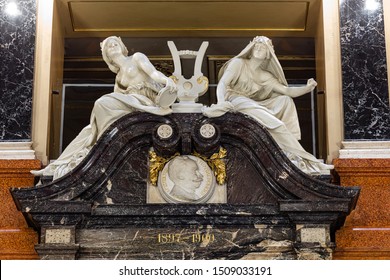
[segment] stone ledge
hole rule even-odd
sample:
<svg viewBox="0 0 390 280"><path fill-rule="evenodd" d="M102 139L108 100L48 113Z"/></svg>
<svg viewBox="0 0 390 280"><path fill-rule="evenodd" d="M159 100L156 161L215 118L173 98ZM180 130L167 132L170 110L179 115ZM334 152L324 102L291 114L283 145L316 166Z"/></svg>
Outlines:
<svg viewBox="0 0 390 280"><path fill-rule="evenodd" d="M344 173L353 172L353 175L360 175L357 173L383 173L384 176L389 176L390 166L390 159L384 158L377 158L379 159L371 158L360 158L362 159L354 158L347 159L345 158L339 158L332 161L335 166L335 168L338 173Z"/></svg>
<svg viewBox="0 0 390 280"><path fill-rule="evenodd" d="M339 159L378 159L383 158L390 159L390 141L342 141L342 148L339 152Z"/></svg>
<svg viewBox="0 0 390 280"><path fill-rule="evenodd" d="M389 260L390 258L390 249L375 248L375 250L368 248L350 248L346 249L344 248L342 249L336 249L333 253L333 259L336 260Z"/></svg>
<svg viewBox="0 0 390 280"><path fill-rule="evenodd" d="M33 176L30 172L30 170L40 169L42 166L40 161L35 159L9 159L11 160L0 159L0 174L2 178L7 177L24 177L33 178Z"/></svg>
<svg viewBox="0 0 390 280"><path fill-rule="evenodd" d="M35 152L32 148L32 142L0 142L0 159L35 159Z"/></svg>

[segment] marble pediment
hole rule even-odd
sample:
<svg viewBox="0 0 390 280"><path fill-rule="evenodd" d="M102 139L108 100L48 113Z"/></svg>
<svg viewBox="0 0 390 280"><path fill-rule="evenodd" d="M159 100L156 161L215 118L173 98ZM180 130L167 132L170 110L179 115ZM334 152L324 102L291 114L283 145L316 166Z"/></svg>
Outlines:
<svg viewBox="0 0 390 280"><path fill-rule="evenodd" d="M29 188L12 189L12 195L20 211L24 213L30 223L38 227L49 224L68 225L80 227L110 227L130 225L204 224L227 224L231 223L248 224L273 223L289 224L293 220L318 222L322 219L336 228L355 207L359 192L359 187L342 187L330 184L303 173L289 161L266 130L259 124L250 118L240 113L229 113L217 118L208 118L200 114L173 114L163 117L145 113L131 113L114 123L102 136L87 157L73 171L57 180L42 185ZM194 152L207 157L218 151L222 147L227 150L227 155L224 159L226 166L226 203L212 203L190 204L185 203L151 204L147 203L147 187L149 183L149 153L152 149L163 158L168 158L178 153L182 155L193 155ZM172 130L168 137L159 135L158 128L162 125L169 126ZM213 127L213 135L204 136L200 129L206 124L208 128Z"/></svg>

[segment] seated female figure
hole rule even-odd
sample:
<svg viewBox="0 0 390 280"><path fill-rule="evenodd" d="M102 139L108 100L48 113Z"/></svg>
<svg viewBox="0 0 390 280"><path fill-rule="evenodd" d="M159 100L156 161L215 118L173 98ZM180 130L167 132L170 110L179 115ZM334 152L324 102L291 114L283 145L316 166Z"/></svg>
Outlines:
<svg viewBox="0 0 390 280"><path fill-rule="evenodd" d="M90 124L84 128L74 140L70 143L57 160L51 163L44 169L31 172L37 176L51 176L56 179L71 171L76 166L77 166L88 153L97 140L102 134L112 123L128 113L135 111L143 111L158 115L166 115L172 112L170 108L163 108L156 104L156 98L160 92L166 92L176 96L177 90L175 83L172 80L156 70L147 57L143 53L138 53L128 56L128 51L119 37L112 36L104 40L101 44L102 55L110 70L117 74L115 82L114 92L103 96L96 101L90 117Z"/></svg>
<svg viewBox="0 0 390 280"><path fill-rule="evenodd" d="M280 64L275 55L271 40L263 36L258 36L253 39L242 52L230 60L222 67L219 73L219 82L217 88L217 97L218 103L208 108L204 108L203 112L206 116L213 117L219 116L230 110L241 112L252 117L266 128L290 160L302 170L307 173L321 173L325 170L333 169L333 165L326 165L304 150L298 141L301 136L297 112L292 98L303 95L313 90L317 84L313 79L309 79L305 87L289 87Z"/></svg>

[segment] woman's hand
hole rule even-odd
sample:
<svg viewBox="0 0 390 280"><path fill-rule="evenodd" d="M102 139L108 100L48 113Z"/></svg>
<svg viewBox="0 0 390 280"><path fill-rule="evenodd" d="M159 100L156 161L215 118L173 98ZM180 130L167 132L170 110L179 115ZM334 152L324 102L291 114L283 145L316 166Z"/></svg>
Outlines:
<svg viewBox="0 0 390 280"><path fill-rule="evenodd" d="M298 97L310 92L317 86L317 82L313 79L312 78L307 81L307 82L306 86L300 86L296 87L292 86L286 86L279 83L274 83L273 88L273 90L277 93L286 95L291 97L294 98Z"/></svg>
<svg viewBox="0 0 390 280"><path fill-rule="evenodd" d="M317 86L317 82L312 78L307 81L307 86L309 90L310 91L311 91Z"/></svg>
<svg viewBox="0 0 390 280"><path fill-rule="evenodd" d="M165 109L169 107L176 101L177 97L177 87L173 80L169 78L165 77L165 87L162 88L158 93L158 95L155 101L158 106Z"/></svg>
<svg viewBox="0 0 390 280"><path fill-rule="evenodd" d="M177 86L173 80L169 78L166 78L166 81L165 86L162 90L162 91L177 92Z"/></svg>

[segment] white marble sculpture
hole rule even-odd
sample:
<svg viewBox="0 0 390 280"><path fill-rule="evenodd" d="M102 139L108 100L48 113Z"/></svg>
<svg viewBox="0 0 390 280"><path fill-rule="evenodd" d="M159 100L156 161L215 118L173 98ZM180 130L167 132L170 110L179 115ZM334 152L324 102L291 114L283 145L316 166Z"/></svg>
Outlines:
<svg viewBox="0 0 390 280"><path fill-rule="evenodd" d="M203 180L203 177L199 171L199 167L196 161L193 160L189 157L178 157L171 161L169 165L168 170L169 177L174 184L174 185L169 194L177 199L188 201L195 201L199 199L196 191L200 186Z"/></svg>
<svg viewBox="0 0 390 280"><path fill-rule="evenodd" d="M183 155L175 157L168 162L160 173L158 183L158 190L161 197L165 203L216 203L225 201L224 187L219 185L217 190L216 186L216 181L213 173L207 163L200 158L192 155Z"/></svg>
<svg viewBox="0 0 390 280"><path fill-rule="evenodd" d="M90 124L84 128L74 140L70 143L57 160L51 163L44 169L31 172L37 176L51 176L56 179L68 173L78 165L87 154L102 134L112 123L128 113L135 111L143 111L158 115L167 115L173 111L168 107L176 100L177 94L177 87L173 81L155 69L155 68L144 54L138 52L128 57L127 49L119 37L111 36L104 40L101 44L102 55L110 70L117 74L115 82L114 92L103 96L96 101L90 117Z"/></svg>
<svg viewBox="0 0 390 280"><path fill-rule="evenodd" d="M217 103L209 107L204 107L203 114L209 117L218 117L229 111L241 112L253 118L268 129L272 136L290 160L304 172L312 174L328 173L334 167L323 163L304 150L298 141L301 135L298 120L297 112L292 98L300 96L312 91L317 85L315 80L309 79L305 87L289 87L285 78L283 70L275 54L271 40L263 36L257 36L236 56L227 62L221 69L219 73L219 82L217 88Z"/></svg>
<svg viewBox="0 0 390 280"><path fill-rule="evenodd" d="M202 43L198 51L186 50L178 51L173 41L168 41L168 46L172 55L174 64L174 72L172 76L178 87L178 98L179 102L172 105L173 113L200 113L203 107L201 103L197 103L199 97L203 95L208 89L209 82L207 77L205 77L201 71L201 68L204 56L209 43L205 41ZM181 59L195 59L193 75L188 79L182 75Z"/></svg>

